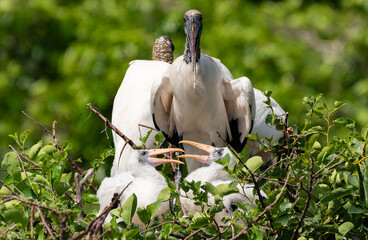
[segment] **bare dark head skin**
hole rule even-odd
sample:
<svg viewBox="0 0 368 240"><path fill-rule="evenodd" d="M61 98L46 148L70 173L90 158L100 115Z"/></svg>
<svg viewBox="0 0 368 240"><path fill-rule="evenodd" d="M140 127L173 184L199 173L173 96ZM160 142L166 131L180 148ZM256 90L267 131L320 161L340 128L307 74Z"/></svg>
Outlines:
<svg viewBox="0 0 368 240"><path fill-rule="evenodd" d="M171 64L173 61L174 56L173 55L174 49L175 49L173 44L170 38L166 36L161 36L157 38L154 44L152 52L152 59L158 61L162 61L167 62Z"/></svg>
<svg viewBox="0 0 368 240"><path fill-rule="evenodd" d="M186 43L184 55L184 60L187 64L192 63L195 70L195 64L200 58L200 38L202 30L202 15L200 11L193 9L195 10L188 10L184 15L184 29L186 36Z"/></svg>

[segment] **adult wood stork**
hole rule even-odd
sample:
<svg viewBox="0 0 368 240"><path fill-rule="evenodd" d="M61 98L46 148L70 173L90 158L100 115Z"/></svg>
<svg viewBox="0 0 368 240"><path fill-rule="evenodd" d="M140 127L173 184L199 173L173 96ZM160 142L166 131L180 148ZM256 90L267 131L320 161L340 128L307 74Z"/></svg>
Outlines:
<svg viewBox="0 0 368 240"><path fill-rule="evenodd" d="M188 10L184 16L184 28L186 36L186 41L184 54L176 59L171 66L168 77L163 77L160 81L155 83L151 93L152 101L151 109L156 128L163 132L168 141L177 146L180 139L187 139L221 147L225 146L223 142L217 135L217 131L221 136L226 137L228 141L235 150L241 151L246 143L246 134L250 133L255 113L255 102L252 84L248 78L244 77L234 80L229 71L219 60L206 55L200 52L200 39L202 28L202 14L197 10ZM187 158L188 173L204 164ZM186 145L185 152L196 153L197 149Z"/></svg>
<svg viewBox="0 0 368 240"><path fill-rule="evenodd" d="M124 78L114 100L112 115L112 124L115 126L136 144L140 142L140 137L145 136L150 129L143 127L139 127L140 124L153 128L154 126L150 109L150 96L152 84L156 79L160 79L164 76L168 76L168 71L173 59L174 46L169 37L161 36L156 39L152 52L153 60L137 60L130 62ZM113 136L115 148L115 156L111 172L111 177L122 171L131 169L131 163L127 160L131 159L130 155L135 151L130 146L126 146L125 141L113 131ZM155 136L157 132L153 131L145 144L149 148L154 148Z"/></svg>
<svg viewBox="0 0 368 240"><path fill-rule="evenodd" d="M278 117L281 117L282 121L285 122L285 112L273 98L270 98L270 102L272 107L272 111L265 102L267 98L259 89L254 88L255 99L256 103L256 116L253 123L253 127L251 133L252 136L257 132L259 139L264 139L272 137L272 143L277 141L284 136L283 132L277 130L275 126L266 123L266 116L274 114ZM252 140L248 140L246 145L250 151L250 156L255 156L253 155L261 156L265 163L269 163L272 159L272 155L270 152L266 152L261 150L260 149L259 143Z"/></svg>
<svg viewBox="0 0 368 240"><path fill-rule="evenodd" d="M108 177L103 180L97 192L97 196L100 204L100 212L102 212L106 206L110 205L114 197L122 192L123 189L131 182L132 182L125 190L122 194L119 200L121 205L134 193L137 197L137 207L144 207L156 201L159 194L163 188L168 187L164 177L155 169L155 166L166 163L177 163L182 164L183 162L177 160L160 158L155 158L155 156L171 152L183 151L182 149L172 148L167 149L135 150L132 151L131 159L129 160L135 167L129 171L123 172L111 177ZM156 214L157 215L162 215L165 211L169 209L169 202L163 202L160 206ZM131 221L137 224L142 224L139 218L136 214ZM111 221L111 216L108 214L107 222Z"/></svg>
<svg viewBox="0 0 368 240"><path fill-rule="evenodd" d="M215 162L228 154L230 155L229 169L235 165L235 160L227 147L219 148L204 144L192 141L183 140L181 143L188 144L201 150L207 153L205 155L201 154L191 155L181 155L180 158L184 157L188 157L206 164L207 166L199 168L189 174L185 179L188 182L194 181L209 182L216 186L220 184L229 183L237 180L229 177L227 172L223 170L223 166ZM254 184L238 183L239 193L235 193L224 196L223 201L224 206L230 211L235 211L237 208L236 203L245 203L250 206L254 206L255 200L259 198L253 194ZM188 197L182 197L181 201L186 210L194 214L196 212L201 211L201 206L195 205L192 199L192 192L188 192ZM227 215L225 210L216 214L215 219L218 224L222 225L221 219ZM214 204L214 199L212 195L209 199L209 204ZM261 195L267 199L266 195L262 190Z"/></svg>

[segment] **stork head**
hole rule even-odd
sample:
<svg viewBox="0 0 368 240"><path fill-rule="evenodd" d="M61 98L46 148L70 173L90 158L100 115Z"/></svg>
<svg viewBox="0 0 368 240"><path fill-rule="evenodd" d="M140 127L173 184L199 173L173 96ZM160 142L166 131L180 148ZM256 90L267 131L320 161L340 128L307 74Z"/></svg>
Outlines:
<svg viewBox="0 0 368 240"><path fill-rule="evenodd" d="M157 38L156 39L156 40L153 47L152 54L152 59L158 61L163 61L171 64L173 61L174 46L170 38L166 36L161 36Z"/></svg>
<svg viewBox="0 0 368 240"><path fill-rule="evenodd" d="M168 148L164 149L151 149L137 150L138 154L138 163L143 164L148 164L154 167L155 167L161 164L168 163L174 163L183 164L183 162L177 160L161 158L156 158L156 156L161 155L168 153L175 152L184 152L182 149L178 148Z"/></svg>
<svg viewBox="0 0 368 240"><path fill-rule="evenodd" d="M193 70L195 70L196 61L198 61L200 57L200 38L202 30L202 14L197 10L188 10L184 15L184 29L186 36L186 47L184 55L184 60L188 65L190 61L193 65Z"/></svg>
<svg viewBox="0 0 368 240"><path fill-rule="evenodd" d="M204 163L209 164L218 160L225 156L228 153L230 153L228 149L224 147L220 148L213 147L213 146L196 142L193 141L183 140L179 142L191 145L202 150L208 154L204 155L197 155L187 154L178 156L178 158L191 158Z"/></svg>

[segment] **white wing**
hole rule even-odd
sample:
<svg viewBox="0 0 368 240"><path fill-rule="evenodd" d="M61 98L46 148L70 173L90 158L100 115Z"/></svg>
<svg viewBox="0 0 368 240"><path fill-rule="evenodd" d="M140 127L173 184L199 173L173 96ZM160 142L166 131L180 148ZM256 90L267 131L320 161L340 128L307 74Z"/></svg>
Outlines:
<svg viewBox="0 0 368 240"><path fill-rule="evenodd" d="M124 79L115 97L113 106L112 117L112 124L116 127L136 144L139 145L141 136L145 136L150 129L137 126L140 124L145 125L149 127L154 128L153 122L150 109L150 96L153 83L167 75L170 64L159 61L137 60L131 62L129 67L126 72ZM115 157L111 172L111 176L122 171L126 171L134 167L130 165L128 160L124 161L126 159L131 159L131 147L127 145L122 153L125 142L120 136L113 132L115 151ZM154 148L154 138L155 132L153 132L147 142L147 147Z"/></svg>

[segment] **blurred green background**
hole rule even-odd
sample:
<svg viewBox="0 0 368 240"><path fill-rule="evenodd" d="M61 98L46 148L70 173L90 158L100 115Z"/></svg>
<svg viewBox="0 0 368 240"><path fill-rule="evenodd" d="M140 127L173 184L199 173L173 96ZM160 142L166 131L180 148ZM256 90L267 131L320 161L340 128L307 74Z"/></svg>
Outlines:
<svg viewBox="0 0 368 240"><path fill-rule="evenodd" d="M71 154L87 162L96 158L101 150L113 146L111 138L107 140L102 121L87 109L86 104L90 102L101 110L106 117L111 118L112 103L130 61L137 59L151 59L151 50L156 37L162 35L171 37L176 47L175 58L183 53L184 47L183 14L190 8L199 9L203 15L203 29L201 43L202 52L220 59L236 77L248 76L255 87L261 90L273 90L272 95L289 114L290 125L304 123L305 107L302 102L303 97L323 93L327 102L332 103L336 100L346 101L347 105L337 114L357 120L357 129L368 120L368 0L310 1L293 0L285 1L235 1L212 0L201 1L131 0L0 0L0 104L1 108L0 131L0 155L3 156L12 140L6 135L28 129L32 130L31 138L36 141L43 136L42 129L21 114L23 110L51 129L52 121L57 120L56 130L61 142L70 141L73 146Z"/></svg>

